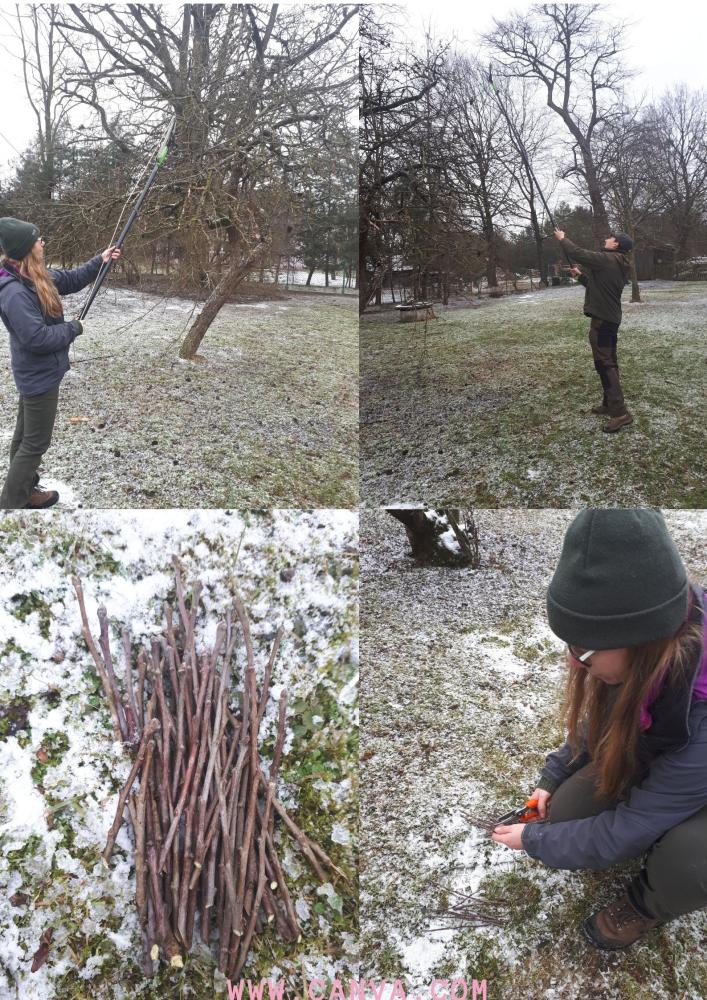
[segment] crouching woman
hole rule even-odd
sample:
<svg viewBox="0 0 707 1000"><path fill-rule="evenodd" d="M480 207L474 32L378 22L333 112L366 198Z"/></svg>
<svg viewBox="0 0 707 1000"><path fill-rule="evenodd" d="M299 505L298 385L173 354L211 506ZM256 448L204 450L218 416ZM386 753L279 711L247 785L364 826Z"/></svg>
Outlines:
<svg viewBox="0 0 707 1000"><path fill-rule="evenodd" d="M0 509L48 508L59 500L58 492L41 489L39 485L38 467L50 444L57 410L60 383L69 368L69 345L84 331L80 320L65 321L60 296L77 292L95 280L103 262L120 257L121 251L111 247L74 270L48 269L44 259L44 242L37 227L30 223L6 217L0 219L0 248L4 256L0 263L0 316L9 333L12 372L19 395L19 403L16 424L10 447L10 465L0 499Z"/></svg>
<svg viewBox="0 0 707 1000"><path fill-rule="evenodd" d="M603 869L643 855L641 869L619 897L586 919L581 928L593 946L611 951L628 947L648 931L683 914L707 907L707 655L705 651L705 595L700 587L688 581L686 570L659 512L647 509L594 509L581 512L568 529L558 565L546 596L550 628L567 644L568 676L565 705L568 742L547 757L536 791L540 821L496 827L493 839L557 869Z"/></svg>

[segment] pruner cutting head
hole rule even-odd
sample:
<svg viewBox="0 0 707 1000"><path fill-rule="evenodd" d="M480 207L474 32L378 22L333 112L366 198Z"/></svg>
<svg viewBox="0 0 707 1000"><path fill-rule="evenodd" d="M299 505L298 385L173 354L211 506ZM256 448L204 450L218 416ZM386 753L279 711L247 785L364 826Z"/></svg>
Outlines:
<svg viewBox="0 0 707 1000"><path fill-rule="evenodd" d="M534 797L526 800L525 805L512 810L498 819L495 825L507 825L515 823L524 823L536 821L539 817L539 813L537 808L538 802L538 798Z"/></svg>

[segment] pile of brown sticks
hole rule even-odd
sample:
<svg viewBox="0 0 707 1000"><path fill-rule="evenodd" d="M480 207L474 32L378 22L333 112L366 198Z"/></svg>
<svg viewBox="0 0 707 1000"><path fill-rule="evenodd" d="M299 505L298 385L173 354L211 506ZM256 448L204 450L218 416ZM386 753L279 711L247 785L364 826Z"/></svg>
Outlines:
<svg viewBox="0 0 707 1000"><path fill-rule="evenodd" d="M283 940L299 941L300 929L275 846L275 819L288 829L322 883L327 881L322 865L345 877L322 849L295 824L275 794L285 735L286 691L280 696L277 738L267 778L261 769L258 748L259 731L267 705L272 668L282 634L277 632L258 693L252 640L246 610L238 597L233 602L245 649L245 672L239 706L231 703L231 673L238 635L230 610L218 626L213 650L197 652L195 637L201 584L195 585L188 608L178 564L174 559L177 608L165 603L165 629L148 650L142 646L134 661L130 632L122 629L125 669L121 691L111 655L107 611L99 607L100 638L96 644L88 623L82 586L77 576L72 579L80 609L83 637L94 660L111 712L114 738L122 742L135 761L120 794L117 811L102 855L107 866L127 809L135 846L136 902L143 935L145 973L150 976L161 953L174 967L182 967L196 928L203 942L218 947L218 968L231 979L239 978L254 936L273 921Z"/></svg>

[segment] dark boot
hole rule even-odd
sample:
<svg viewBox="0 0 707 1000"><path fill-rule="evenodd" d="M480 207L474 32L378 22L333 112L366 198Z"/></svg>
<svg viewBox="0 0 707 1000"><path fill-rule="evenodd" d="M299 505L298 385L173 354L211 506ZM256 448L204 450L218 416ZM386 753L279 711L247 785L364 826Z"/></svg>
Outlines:
<svg viewBox="0 0 707 1000"><path fill-rule="evenodd" d="M660 925L662 921L648 917L639 912L630 899L628 892L624 892L617 900L598 911L584 921L581 928L585 936L594 947L604 950L620 950L631 946L646 932Z"/></svg>
<svg viewBox="0 0 707 1000"><path fill-rule="evenodd" d="M615 433L621 430L622 427L627 426L633 422L633 417L627 410L625 413L619 416L614 416L603 426L602 431L606 433Z"/></svg>
<svg viewBox="0 0 707 1000"><path fill-rule="evenodd" d="M34 488L31 493L28 502L25 506L25 509L44 509L52 506L57 503L59 499L59 495L57 491L50 491Z"/></svg>

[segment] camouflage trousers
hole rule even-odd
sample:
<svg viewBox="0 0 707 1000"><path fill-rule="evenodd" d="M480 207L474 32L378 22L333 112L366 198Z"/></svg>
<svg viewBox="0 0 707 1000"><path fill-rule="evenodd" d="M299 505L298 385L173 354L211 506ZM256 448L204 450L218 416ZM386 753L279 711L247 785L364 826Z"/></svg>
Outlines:
<svg viewBox="0 0 707 1000"><path fill-rule="evenodd" d="M627 412L619 376L617 353L618 325L610 322L592 317L589 332L589 340L592 350L595 368L600 378L602 386L604 401L610 416L619 416Z"/></svg>

